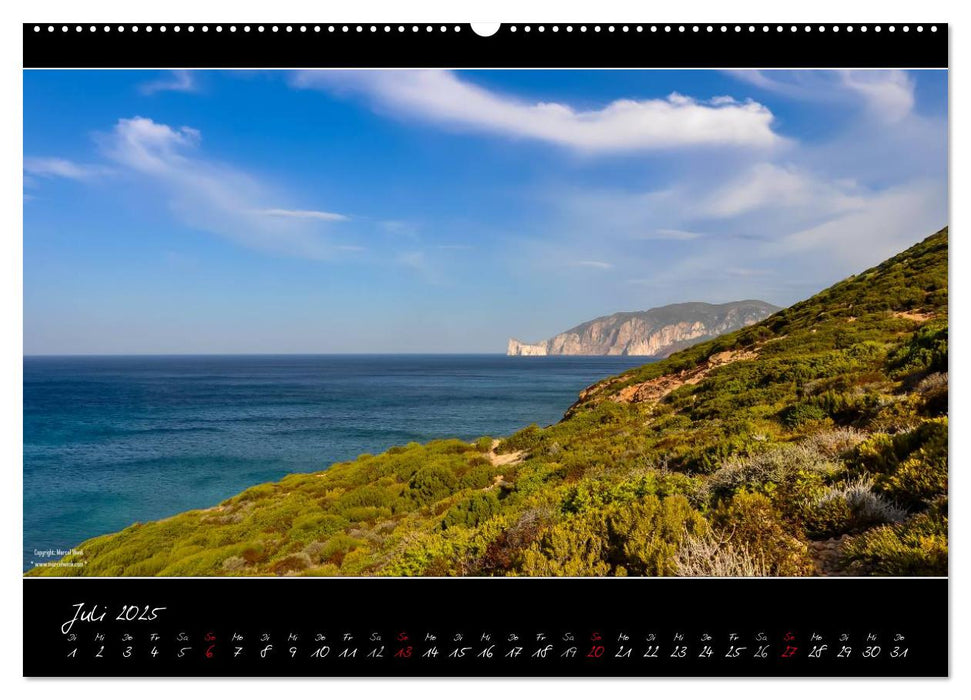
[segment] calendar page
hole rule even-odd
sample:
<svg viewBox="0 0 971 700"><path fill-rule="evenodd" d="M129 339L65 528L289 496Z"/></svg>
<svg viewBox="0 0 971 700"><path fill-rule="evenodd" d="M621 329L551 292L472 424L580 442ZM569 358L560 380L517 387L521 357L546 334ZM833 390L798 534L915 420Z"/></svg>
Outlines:
<svg viewBox="0 0 971 700"><path fill-rule="evenodd" d="M165 24L24 24L23 89L23 565L25 676L747 676L948 676L948 26L944 24Z"/></svg>

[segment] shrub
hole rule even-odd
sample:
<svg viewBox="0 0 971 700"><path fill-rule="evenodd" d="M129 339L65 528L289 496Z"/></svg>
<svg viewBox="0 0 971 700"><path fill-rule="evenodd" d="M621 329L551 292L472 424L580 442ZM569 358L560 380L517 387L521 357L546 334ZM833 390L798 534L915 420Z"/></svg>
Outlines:
<svg viewBox="0 0 971 700"><path fill-rule="evenodd" d="M536 541L551 517L549 512L538 508L532 508L523 512L511 526L501 531L486 547L484 552L476 563L474 568L483 574L506 573L521 564L521 559L526 548Z"/></svg>
<svg viewBox="0 0 971 700"><path fill-rule="evenodd" d="M914 372L946 372L948 368L948 326L931 324L914 333L909 342L894 352L888 357L887 364L893 375L898 376Z"/></svg>
<svg viewBox="0 0 971 700"><path fill-rule="evenodd" d="M615 477L609 478L587 477L565 489L562 504L563 512L576 513L589 509L600 509L611 503L625 503L637 500L649 495L654 495L663 497L676 494L692 496L700 489L696 479L679 473L656 469L639 470L619 480Z"/></svg>
<svg viewBox="0 0 971 700"><path fill-rule="evenodd" d="M246 560L240 556L231 556L223 561L222 568L227 571L234 572L243 569L247 564Z"/></svg>
<svg viewBox="0 0 971 700"><path fill-rule="evenodd" d="M946 416L925 421L913 431L893 436L879 434L859 446L853 459L854 469L875 475L873 489L907 506L920 507L925 503L947 493L948 477L948 421Z"/></svg>
<svg viewBox="0 0 971 700"><path fill-rule="evenodd" d="M323 539L346 528L349 524L348 519L334 514L324 513L311 513L294 519L290 535L291 539L297 541L307 541L317 539Z"/></svg>
<svg viewBox="0 0 971 700"><path fill-rule="evenodd" d="M267 557L265 541L254 541L244 545L241 555L247 564L255 564L264 561Z"/></svg>
<svg viewBox="0 0 971 700"><path fill-rule="evenodd" d="M211 549L206 549L184 556L172 557L164 568L158 571L156 575L167 576L193 576L210 575L215 571L220 571L225 560L238 553L239 544Z"/></svg>
<svg viewBox="0 0 971 700"><path fill-rule="evenodd" d="M387 489L372 485L366 485L351 490L338 497L337 508L341 510L360 507L391 507L396 501L396 494Z"/></svg>
<svg viewBox="0 0 971 700"><path fill-rule="evenodd" d="M535 447L539 440L540 434L540 430L537 425L532 424L501 441L496 450L497 453L506 453L524 450L529 450Z"/></svg>
<svg viewBox="0 0 971 700"><path fill-rule="evenodd" d="M501 507L498 499L494 493L490 492L476 494L462 501L451 508L447 512L442 522L443 529L456 526L469 527L474 527L489 519L499 512Z"/></svg>
<svg viewBox="0 0 971 700"><path fill-rule="evenodd" d="M272 563L270 567L270 571L275 574L285 574L291 572L300 571L309 568L312 563L310 557L304 552L300 552L285 557Z"/></svg>
<svg viewBox="0 0 971 700"><path fill-rule="evenodd" d="M324 543L320 548L318 554L321 561L339 565L343 562L345 555L364 543L360 540L345 534L340 533L333 536Z"/></svg>
<svg viewBox="0 0 971 700"><path fill-rule="evenodd" d="M610 566L604 558L604 540L601 532L591 529L585 518L578 517L568 521L555 525L544 532L539 541L526 550L522 566L523 574L530 576L603 576L610 573Z"/></svg>
<svg viewBox="0 0 971 700"><path fill-rule="evenodd" d="M321 566L303 570L300 574L301 576L324 577L330 577L339 576L341 572L339 567L333 564L326 564Z"/></svg>
<svg viewBox="0 0 971 700"><path fill-rule="evenodd" d="M813 403L802 402L791 406L784 410L781 415L782 423L788 428L793 429L807 423L825 420L828 416L827 412L821 407Z"/></svg>
<svg viewBox="0 0 971 700"><path fill-rule="evenodd" d="M477 439L474 444L476 448L479 452L486 453L491 452L493 442L493 438L488 436L484 436Z"/></svg>
<svg viewBox="0 0 971 700"><path fill-rule="evenodd" d="M872 480L864 477L848 482L827 488L807 510L806 521L807 532L812 536L827 537L868 528L874 525L902 521L908 516L907 512L885 497L872 490Z"/></svg>
<svg viewBox="0 0 971 700"><path fill-rule="evenodd" d="M352 523L359 522L374 522L378 520L388 518L392 515L392 511L388 508L383 508L371 506L362 506L360 507L348 508L343 511L343 515L346 520Z"/></svg>
<svg viewBox="0 0 971 700"><path fill-rule="evenodd" d="M946 452L936 451L926 451L922 448L917 455L906 460L890 475L879 475L875 481L875 488L888 495L915 507L936 497L947 493L948 481L948 461Z"/></svg>
<svg viewBox="0 0 971 700"><path fill-rule="evenodd" d="M807 545L791 534L791 527L784 522L781 515L766 495L743 492L738 493L729 501L718 506L712 514L713 524L719 535L734 545L743 547L762 561L770 575L783 576L806 575L812 573L812 563L809 557Z"/></svg>
<svg viewBox="0 0 971 700"><path fill-rule="evenodd" d="M820 504L832 500L838 500L846 503L854 517L862 524L883 523L900 521L906 517L907 513L886 499L872 491L872 482L868 479L863 478L831 488L819 499Z"/></svg>
<svg viewBox="0 0 971 700"><path fill-rule="evenodd" d="M948 413L948 372L937 372L926 377L919 382L916 389L923 399L922 414L933 417Z"/></svg>
<svg viewBox="0 0 971 700"><path fill-rule="evenodd" d="M492 484L497 470L489 461L486 464L475 466L459 478L457 484L457 489L482 489Z"/></svg>
<svg viewBox="0 0 971 700"><path fill-rule="evenodd" d="M277 488L275 484L268 483L252 487L243 492L233 499L234 502L256 501L270 497L275 493Z"/></svg>
<svg viewBox="0 0 971 700"><path fill-rule="evenodd" d="M868 428L873 431L893 434L910 431L919 426L922 420L923 403L917 394L908 394L900 396L888 397L882 401L878 409L868 420Z"/></svg>
<svg viewBox="0 0 971 700"><path fill-rule="evenodd" d="M430 453L442 455L457 455L473 451L477 448L461 440L455 439L445 439L443 440L435 440L427 444L427 448Z"/></svg>
<svg viewBox="0 0 971 700"><path fill-rule="evenodd" d="M670 496L662 500L652 495L625 507L615 506L607 513L607 526L611 548L622 553L621 564L628 574L643 576L661 576L674 575L676 571L675 557L680 544L685 537L702 532L707 528L702 516L692 508L685 496Z"/></svg>
<svg viewBox="0 0 971 700"><path fill-rule="evenodd" d="M844 555L848 563L855 563L867 573L892 576L945 576L948 572L948 547L946 511L920 514L903 523L877 527L852 540L844 546Z"/></svg>
<svg viewBox="0 0 971 700"><path fill-rule="evenodd" d="M846 427L818 432L806 437L800 444L807 449L815 452L829 459L836 459L845 455L862 442L866 440L867 435L863 432L850 427Z"/></svg>
<svg viewBox="0 0 971 700"><path fill-rule="evenodd" d="M169 562L168 553L163 551L155 554L149 558L126 567L123 572L123 576L155 576L165 569Z"/></svg>
<svg viewBox="0 0 971 700"><path fill-rule="evenodd" d="M853 424L864 425L873 420L879 413L884 404L884 399L877 390L865 390L861 387L855 387L850 391L827 391L813 397L804 405L819 409L824 418L830 418L838 424L843 425Z"/></svg>
<svg viewBox="0 0 971 700"><path fill-rule="evenodd" d="M677 569L675 559L679 545L685 537L702 532L706 526L704 519L683 496L671 496L664 499L652 495L627 504L613 503L602 510L587 510L550 527L524 553L522 572L528 575L565 576L633 575L644 576L674 575Z"/></svg>
<svg viewBox="0 0 971 700"><path fill-rule="evenodd" d="M729 495L741 489L754 490L758 491L792 482L805 473L827 476L836 472L840 467L808 442L794 445L785 445L772 448L748 457L732 457L707 479L706 487L709 492L717 496Z"/></svg>
<svg viewBox="0 0 971 700"><path fill-rule="evenodd" d="M770 575L762 557L753 554L746 546L735 544L726 539L720 538L709 532L699 536L693 536L686 538L679 548L676 563L678 576L710 577L760 577Z"/></svg>
<svg viewBox="0 0 971 700"><path fill-rule="evenodd" d="M428 466L416 472L409 482L409 487L412 498L423 504L436 501L449 495L455 491L457 484L456 476L452 471L440 466Z"/></svg>

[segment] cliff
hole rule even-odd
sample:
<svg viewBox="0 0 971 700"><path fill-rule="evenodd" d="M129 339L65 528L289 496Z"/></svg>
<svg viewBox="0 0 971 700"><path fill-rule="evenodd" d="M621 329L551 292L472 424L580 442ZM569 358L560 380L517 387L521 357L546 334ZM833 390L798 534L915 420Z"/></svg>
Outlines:
<svg viewBox="0 0 971 700"><path fill-rule="evenodd" d="M511 337L505 354L515 356L578 355L625 355L663 357L685 347L759 322L780 308L759 300L747 300L715 305L701 302L674 304L638 312L621 312L588 321L539 343L526 343Z"/></svg>

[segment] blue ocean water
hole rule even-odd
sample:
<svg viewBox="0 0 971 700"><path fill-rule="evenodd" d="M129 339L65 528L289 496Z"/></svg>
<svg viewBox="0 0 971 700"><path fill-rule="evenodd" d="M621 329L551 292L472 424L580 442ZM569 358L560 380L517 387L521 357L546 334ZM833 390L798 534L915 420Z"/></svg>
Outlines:
<svg viewBox="0 0 971 700"><path fill-rule="evenodd" d="M558 421L581 389L600 379L645 362L646 358L614 357L508 357L500 355L291 355L283 356L32 357L24 358L24 569L37 559L33 550L68 549L93 536L122 529L134 522L163 518L188 509L211 506L252 485L281 478L288 473L316 471L364 452L377 453L397 444L448 437L470 440L482 435L505 436L531 423L546 425Z"/></svg>

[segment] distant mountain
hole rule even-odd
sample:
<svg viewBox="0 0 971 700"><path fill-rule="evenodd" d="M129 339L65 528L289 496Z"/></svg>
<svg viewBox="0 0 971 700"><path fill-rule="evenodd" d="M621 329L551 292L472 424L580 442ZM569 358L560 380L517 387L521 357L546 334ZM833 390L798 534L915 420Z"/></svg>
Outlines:
<svg viewBox="0 0 971 700"><path fill-rule="evenodd" d="M674 304L637 312L621 312L588 321L539 343L526 343L510 337L506 354L513 356L579 355L623 355L663 357L691 345L759 322L781 308L757 299L718 304L694 302Z"/></svg>

